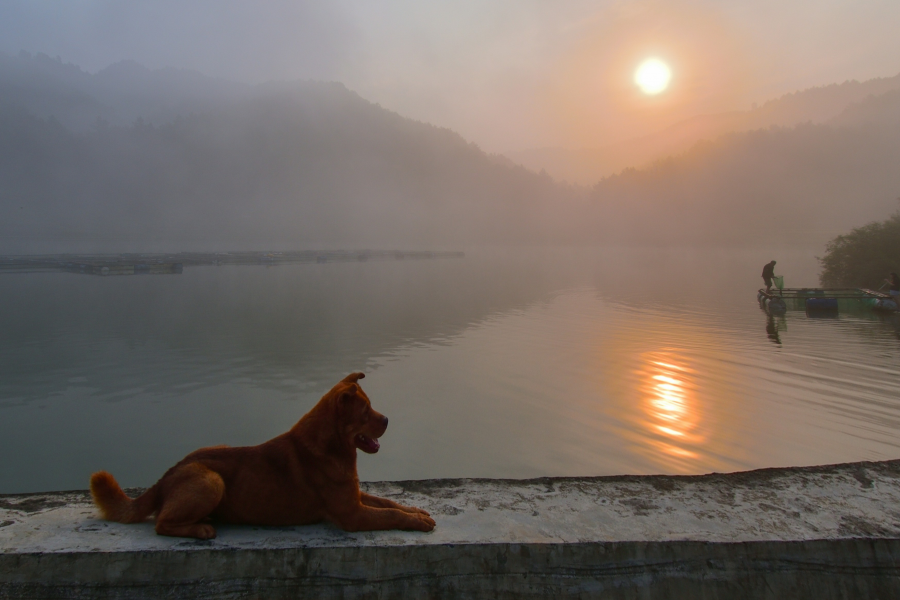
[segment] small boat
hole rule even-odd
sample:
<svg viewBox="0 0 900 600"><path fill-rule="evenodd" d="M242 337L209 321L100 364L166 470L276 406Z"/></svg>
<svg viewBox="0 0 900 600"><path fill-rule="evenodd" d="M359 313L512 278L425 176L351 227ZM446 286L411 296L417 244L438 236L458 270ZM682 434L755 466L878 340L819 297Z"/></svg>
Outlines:
<svg viewBox="0 0 900 600"><path fill-rule="evenodd" d="M757 298L760 306L770 312L783 312L787 310L805 310L812 313L869 310L889 313L898 311L898 304L891 296L874 290L863 288L784 288L784 289L768 291L760 288Z"/></svg>

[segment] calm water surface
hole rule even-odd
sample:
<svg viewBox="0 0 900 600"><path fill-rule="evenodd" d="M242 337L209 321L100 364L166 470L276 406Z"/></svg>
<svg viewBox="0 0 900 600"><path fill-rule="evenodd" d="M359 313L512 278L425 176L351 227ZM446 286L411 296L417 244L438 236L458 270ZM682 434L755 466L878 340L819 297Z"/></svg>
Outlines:
<svg viewBox="0 0 900 600"><path fill-rule="evenodd" d="M452 477L509 477L710 472L900 457L900 318L860 313L819 319L797 311L772 319L754 301L762 265L775 255L788 286L815 285L816 261L807 253L629 250L469 251L465 259L323 264L273 267L198 267L179 275L100 278L66 274L0 275L0 493L86 488L90 472L107 468L126 486L148 486L184 454L203 445L254 445L285 431L348 371L365 370L364 390L391 422L378 455L360 457L360 475L368 480Z"/></svg>

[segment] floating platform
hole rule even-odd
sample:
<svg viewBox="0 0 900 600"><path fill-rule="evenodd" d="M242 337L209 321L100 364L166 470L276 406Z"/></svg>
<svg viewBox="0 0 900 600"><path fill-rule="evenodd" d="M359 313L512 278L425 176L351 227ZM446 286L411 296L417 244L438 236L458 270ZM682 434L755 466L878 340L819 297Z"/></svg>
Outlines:
<svg viewBox="0 0 900 600"><path fill-rule="evenodd" d="M764 289L759 289L757 298L760 306L770 312L783 312L787 310L805 310L809 312L837 312L841 311L854 312L865 310L890 313L898 310L898 305L892 297L879 291L863 288L786 288L768 292Z"/></svg>
<svg viewBox="0 0 900 600"><path fill-rule="evenodd" d="M518 480L460 479L366 483L365 491L429 510L438 524L432 533L385 531L349 533L327 524L296 527L218 526L216 539L206 541L156 536L152 522L128 525L99 520L87 491L0 496L0 598L247 599L505 598L512 599L577 598L581 599L694 598L709 600L900 598L900 460L690 476L625 476Z"/></svg>
<svg viewBox="0 0 900 600"><path fill-rule="evenodd" d="M68 272L72 273L103 276L157 274L180 274L185 266L255 265L273 266L285 264L341 262L359 262L371 260L386 260L463 258L464 252L344 250L327 251L303 251L269 252L260 251L208 253L190 252L167 254L97 254L83 255L69 254L47 255L20 255L0 256L0 273Z"/></svg>

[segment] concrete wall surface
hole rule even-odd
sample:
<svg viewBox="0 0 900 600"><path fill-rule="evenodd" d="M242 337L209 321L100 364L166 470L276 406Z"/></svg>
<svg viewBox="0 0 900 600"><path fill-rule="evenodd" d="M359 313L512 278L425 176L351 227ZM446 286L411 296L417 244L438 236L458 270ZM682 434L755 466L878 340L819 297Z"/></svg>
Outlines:
<svg viewBox="0 0 900 600"><path fill-rule="evenodd" d="M369 483L366 491L430 510L439 525L432 533L398 532L346 533L328 524L300 527L258 527L219 525L217 539L202 541L156 536L151 522L125 526L98 520L86 491L0 496L0 598L550 598L674 598L738 600L744 598L900 598L900 460L693 476L636 476L518 480L437 480Z"/></svg>

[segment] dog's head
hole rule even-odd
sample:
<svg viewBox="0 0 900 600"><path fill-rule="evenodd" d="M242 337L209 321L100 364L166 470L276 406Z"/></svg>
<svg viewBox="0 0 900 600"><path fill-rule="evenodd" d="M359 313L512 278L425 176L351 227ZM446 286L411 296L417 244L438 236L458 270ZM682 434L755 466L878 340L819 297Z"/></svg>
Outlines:
<svg viewBox="0 0 900 600"><path fill-rule="evenodd" d="M370 400L356 381L366 376L362 373L352 373L345 378L334 388L336 407L341 436L345 442L358 449L370 454L378 452L380 445L377 439L385 433L388 423L388 418L372 408Z"/></svg>

